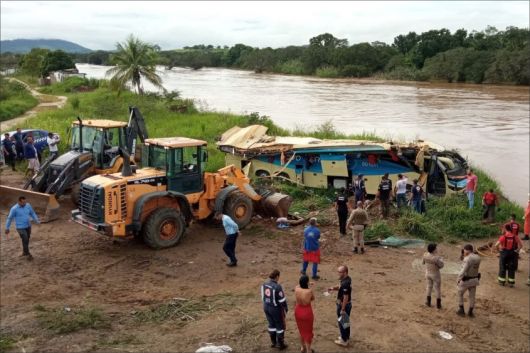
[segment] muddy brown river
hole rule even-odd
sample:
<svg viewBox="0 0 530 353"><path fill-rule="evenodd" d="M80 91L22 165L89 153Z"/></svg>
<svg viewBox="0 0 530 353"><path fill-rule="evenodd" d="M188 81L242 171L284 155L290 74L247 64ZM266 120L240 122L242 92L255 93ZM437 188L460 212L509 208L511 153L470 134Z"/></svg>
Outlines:
<svg viewBox="0 0 530 353"><path fill-rule="evenodd" d="M255 112L270 116L275 123L286 128L302 127L307 130L327 121L332 121L337 130L348 133L374 132L383 137L396 140L410 140L418 138L432 141L449 148L455 148L474 165L485 170L499 182L505 195L524 207L528 199L530 174L529 157L529 87L507 86L413 83L342 79L328 79L270 74L257 74L247 71L223 69L202 69L197 71L181 68L174 68L169 71L161 69L164 87L169 90L179 90L183 97L197 99L201 108L238 113ZM103 78L108 67L83 64L78 64L79 71L86 73L88 77ZM152 88L145 83L146 90Z"/></svg>

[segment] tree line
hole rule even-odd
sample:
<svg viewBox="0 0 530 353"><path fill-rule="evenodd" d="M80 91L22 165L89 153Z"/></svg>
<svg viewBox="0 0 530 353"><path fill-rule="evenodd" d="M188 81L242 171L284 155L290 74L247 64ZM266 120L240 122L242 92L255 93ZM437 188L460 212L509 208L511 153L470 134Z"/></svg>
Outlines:
<svg viewBox="0 0 530 353"><path fill-rule="evenodd" d="M222 67L252 70L258 73L266 72L301 75L315 75L321 77L373 77L387 79L425 81L425 80L450 82L530 84L530 32L528 28L509 27L500 31L489 25L485 30L469 32L462 28L452 33L447 29L431 30L421 33L412 32L396 36L392 44L380 42L349 44L348 40L337 38L329 33L320 34L310 39L307 45L276 48L257 48L239 43L231 47L207 45L202 44L174 50L162 50L156 45L152 46L157 54L156 63L169 69L176 67L188 67L196 70L206 67ZM83 54L73 54L74 61L103 65L113 65L111 51L96 51Z"/></svg>

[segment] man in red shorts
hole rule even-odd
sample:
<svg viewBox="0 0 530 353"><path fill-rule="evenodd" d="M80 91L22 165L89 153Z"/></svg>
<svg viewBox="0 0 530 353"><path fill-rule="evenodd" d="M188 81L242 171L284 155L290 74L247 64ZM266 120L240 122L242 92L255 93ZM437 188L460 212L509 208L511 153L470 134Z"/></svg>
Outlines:
<svg viewBox="0 0 530 353"><path fill-rule="evenodd" d="M316 225L318 221L314 217L309 220L309 226L304 229L304 238L302 246L303 254L303 266L300 274L306 275L306 272L309 262L313 262L312 271L312 279L317 280L320 278L317 274L318 269L318 265L320 262L320 246L319 242L320 236L320 232Z"/></svg>

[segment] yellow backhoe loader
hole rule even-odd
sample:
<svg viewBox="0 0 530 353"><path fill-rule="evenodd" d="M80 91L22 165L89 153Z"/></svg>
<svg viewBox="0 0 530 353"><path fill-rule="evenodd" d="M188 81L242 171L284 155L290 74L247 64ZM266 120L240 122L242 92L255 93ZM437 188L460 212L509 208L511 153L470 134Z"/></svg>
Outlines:
<svg viewBox="0 0 530 353"><path fill-rule="evenodd" d="M242 228L251 221L255 201L266 205L268 199L282 209L276 209L278 215L287 215L292 198L286 195L278 198L276 193L261 197L251 186L248 179L241 170L232 166L225 167L214 173L204 172L207 159L206 141L173 136L172 138L145 139L142 155L143 168L137 170L125 162L121 173L96 175L86 179L81 183L79 205L79 209L72 211L72 220L95 231L114 237L124 237L131 236L140 237L152 248L164 248L176 245L184 233L187 226L194 220L203 220L209 218L215 211L220 211L230 216ZM126 151L122 151L126 162Z"/></svg>
<svg viewBox="0 0 530 353"><path fill-rule="evenodd" d="M106 120L78 120L72 123L70 150L55 159L48 159L42 165L38 173L21 188L0 185L0 203L5 206L14 205L20 196L25 196L39 215L43 222L52 221L58 217L60 208L58 200L65 193L70 192L72 200L76 205L78 201L79 187L81 181L95 174L105 174L119 172L123 165L123 159L118 152L123 148L134 151L137 136L143 141L148 138L143 117L137 108L129 107L129 122Z"/></svg>

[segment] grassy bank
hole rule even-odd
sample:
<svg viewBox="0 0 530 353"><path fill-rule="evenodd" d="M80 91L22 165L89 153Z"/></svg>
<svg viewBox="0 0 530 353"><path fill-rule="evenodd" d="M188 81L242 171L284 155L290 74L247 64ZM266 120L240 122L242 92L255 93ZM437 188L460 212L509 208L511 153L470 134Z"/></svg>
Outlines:
<svg viewBox="0 0 530 353"><path fill-rule="evenodd" d="M19 83L10 81L0 77L0 122L13 118L22 114L38 104L38 100L27 91L24 86Z"/></svg>
<svg viewBox="0 0 530 353"><path fill-rule="evenodd" d="M152 94L141 96L125 91L118 96L109 86L108 81L74 79L61 84L54 85L43 90L47 93L67 95L69 103L63 109L42 112L25 123L21 127L41 128L57 132L66 137L69 126L76 116L83 118L99 118L128 121L128 106L133 105L138 107L143 114L151 137L183 136L207 140L209 153L208 170L213 172L224 165L224 155L216 148L215 141L223 132L236 125L244 127L253 124L263 124L268 126L270 135L286 135L290 134L310 136L329 139L342 139L349 138L382 141L375 134L345 135L337 132L331 123L324 123L314 131L299 129L291 132L273 124L270 119L257 113L246 115L239 115L216 112L198 112L192 101L176 97L170 94L164 97ZM481 224L482 209L480 205L480 198L487 189L492 188L499 191L498 185L483 172L477 171L479 182L476 206L472 211L467 208L467 202L463 194L444 198L430 197L427 202L427 214L421 215L404 210L399 216L395 214L389 221L374 221L367 232L367 237L375 237L397 235L435 241L450 241L494 236L499 233L500 224L494 225L485 225ZM323 225L331 224L334 218L333 212L321 212L330 207L334 199L334 190L321 190L297 187L291 184L275 182L273 186L292 196L295 200L291 210L304 216L314 211L321 211L320 220ZM520 220L523 213L522 208L504 198L496 218L501 222L508 219L511 213L516 213ZM67 149L67 138L63 138L60 147L63 150Z"/></svg>

